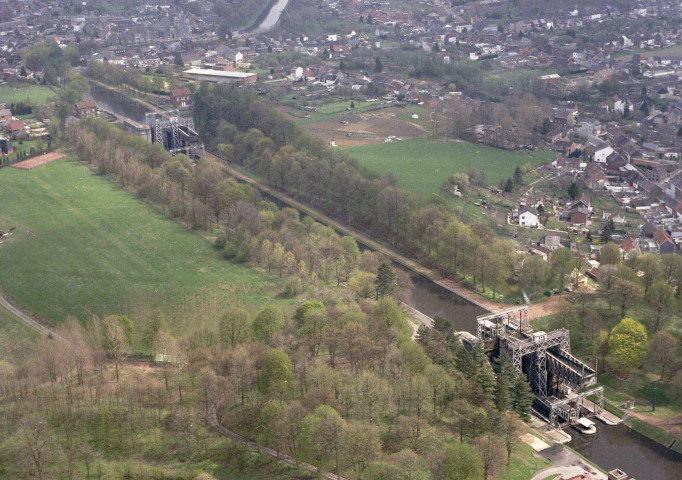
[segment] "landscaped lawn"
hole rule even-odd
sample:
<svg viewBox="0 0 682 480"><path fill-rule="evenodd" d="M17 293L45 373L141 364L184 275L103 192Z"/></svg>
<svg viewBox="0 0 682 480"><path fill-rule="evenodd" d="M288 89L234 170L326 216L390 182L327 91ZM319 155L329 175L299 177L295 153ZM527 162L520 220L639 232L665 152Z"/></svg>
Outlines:
<svg viewBox="0 0 682 480"><path fill-rule="evenodd" d="M0 88L0 103L15 103L24 102L28 97L34 105L44 103L49 97L57 97L57 94L50 88L42 86L32 86L18 87L5 86Z"/></svg>
<svg viewBox="0 0 682 480"><path fill-rule="evenodd" d="M466 142L456 141L445 142L426 139L414 139L403 141L347 148L345 151L369 167L382 173L390 171L395 173L402 187L414 193L426 196L439 191L443 183L454 173L463 172L473 166L485 173L488 182L495 183L512 176L516 168L528 162L535 165L551 160L557 155L546 151L532 151L514 152L487 147Z"/></svg>
<svg viewBox="0 0 682 480"><path fill-rule="evenodd" d="M175 333L182 333L196 327L213 327L219 313L230 305L241 304L254 314L266 304L285 304L292 301L279 298L279 280L265 276L249 266L233 264L223 259L207 239L166 218L105 178L96 176L86 167L67 158L28 171L11 168L0 169L0 231L15 227L11 241L0 246L0 291L18 306L31 311L53 323L63 321L67 315L75 315L83 321L91 315L128 314L137 325L153 309L159 307L165 311Z"/></svg>

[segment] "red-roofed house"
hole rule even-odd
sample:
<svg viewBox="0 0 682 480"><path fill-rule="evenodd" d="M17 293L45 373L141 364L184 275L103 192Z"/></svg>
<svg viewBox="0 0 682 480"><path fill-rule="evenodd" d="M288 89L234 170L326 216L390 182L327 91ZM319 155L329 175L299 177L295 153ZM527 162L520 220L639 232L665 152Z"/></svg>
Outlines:
<svg viewBox="0 0 682 480"><path fill-rule="evenodd" d="M177 108L191 106L191 91L187 88L181 88L179 89L175 89L171 91L170 100L173 105Z"/></svg>
<svg viewBox="0 0 682 480"><path fill-rule="evenodd" d="M95 101L91 100L85 101L77 102L74 109L74 114L79 118L93 117L97 115L97 107Z"/></svg>
<svg viewBox="0 0 682 480"><path fill-rule="evenodd" d="M659 229L656 229L653 236L654 240L658 246L660 254L670 254L675 253L675 245L672 239L665 230Z"/></svg>
<svg viewBox="0 0 682 480"><path fill-rule="evenodd" d="M24 131L25 127L23 120L11 120L6 123L5 130L11 135L15 135L23 131Z"/></svg>
<svg viewBox="0 0 682 480"><path fill-rule="evenodd" d="M637 254L641 253L638 243L630 237L626 236L622 243L621 248L623 251L626 258L630 255ZM633 252L632 254L629 252Z"/></svg>

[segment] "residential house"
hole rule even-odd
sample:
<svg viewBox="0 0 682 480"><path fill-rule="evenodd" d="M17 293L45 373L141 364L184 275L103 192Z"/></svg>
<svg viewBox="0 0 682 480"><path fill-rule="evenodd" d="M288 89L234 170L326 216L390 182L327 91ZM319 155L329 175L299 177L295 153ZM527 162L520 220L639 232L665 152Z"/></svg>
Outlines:
<svg viewBox="0 0 682 480"><path fill-rule="evenodd" d="M93 117L97 115L97 107L95 101L91 100L86 101L81 101L76 103L74 110L74 114L79 118Z"/></svg>
<svg viewBox="0 0 682 480"><path fill-rule="evenodd" d="M661 229L656 229L653 234L654 240L658 247L658 253L663 254L671 254L675 253L675 244L671 237L665 230Z"/></svg>
<svg viewBox="0 0 682 480"><path fill-rule="evenodd" d="M621 248L626 259L631 257L640 255L641 251L639 246L639 242L629 236L626 236L621 244Z"/></svg>
<svg viewBox="0 0 682 480"><path fill-rule="evenodd" d="M12 119L12 113L9 109L3 108L5 109L0 109L0 122L4 122L8 121Z"/></svg>
<svg viewBox="0 0 682 480"><path fill-rule="evenodd" d="M600 163L606 163L607 158L615 151L611 146L606 145L594 151L594 161Z"/></svg>
<svg viewBox="0 0 682 480"><path fill-rule="evenodd" d="M554 251L562 247L561 241L561 237L558 235L546 235L541 242L540 246L544 247L551 251Z"/></svg>
<svg viewBox="0 0 682 480"><path fill-rule="evenodd" d="M177 108L187 107L191 105L191 93L189 88L179 88L171 91L170 100L173 106Z"/></svg>
<svg viewBox="0 0 682 480"><path fill-rule="evenodd" d="M522 207L519 211L519 225L529 227L538 227L539 223L537 211L533 208L527 207Z"/></svg>
<svg viewBox="0 0 682 480"><path fill-rule="evenodd" d="M664 182L668 178L669 174L664 167L659 166L652 169L648 174L648 178L653 182L657 183Z"/></svg>
<svg viewBox="0 0 682 480"><path fill-rule="evenodd" d="M14 152L13 146L11 140L8 139L3 137L0 137L0 155L8 155Z"/></svg>
<svg viewBox="0 0 682 480"><path fill-rule="evenodd" d="M19 135L23 132L25 132L25 125L23 120L11 120L5 123L5 129L9 134L10 136L14 136Z"/></svg>

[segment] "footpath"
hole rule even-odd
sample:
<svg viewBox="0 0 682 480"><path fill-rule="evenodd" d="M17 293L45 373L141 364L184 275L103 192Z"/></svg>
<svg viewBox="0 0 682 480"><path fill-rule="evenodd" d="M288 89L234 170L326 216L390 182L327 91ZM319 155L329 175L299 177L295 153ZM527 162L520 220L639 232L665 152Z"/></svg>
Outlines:
<svg viewBox="0 0 682 480"><path fill-rule="evenodd" d="M271 448L258 445L257 443L242 436L221 426L218 421L215 405L210 405L207 414L207 419L209 426L221 435L243 444L251 449L270 456L301 469L307 470L327 480L347 480L337 474L319 471L317 467L304 462L298 462L291 456L277 451Z"/></svg>

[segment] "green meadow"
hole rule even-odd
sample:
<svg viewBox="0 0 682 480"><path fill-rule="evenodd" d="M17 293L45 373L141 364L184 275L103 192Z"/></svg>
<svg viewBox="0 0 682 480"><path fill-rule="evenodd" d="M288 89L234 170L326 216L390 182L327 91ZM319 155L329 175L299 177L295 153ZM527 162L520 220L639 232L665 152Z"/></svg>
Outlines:
<svg viewBox="0 0 682 480"><path fill-rule="evenodd" d="M150 206L140 201L105 178L94 175L88 168L66 158L29 171L10 168L0 169L0 231L15 227L9 242L0 245L0 292L18 306L35 313L53 325L73 314L83 321L91 315L126 314L138 324L153 308L163 308L175 333L182 334L194 328L215 326L216 317L229 305L240 304L254 314L267 304L285 304L291 301L279 298L278 279L268 277L249 266L233 264L223 259L207 239L176 222L166 219Z"/></svg>
<svg viewBox="0 0 682 480"><path fill-rule="evenodd" d="M354 157L367 166L382 173L390 171L394 172L399 181L401 187L416 194L426 196L438 192L445 181L453 174L474 167L485 173L487 182L495 184L513 175L516 168L528 162L537 165L555 158L556 154L546 151L529 151L513 152L460 141L432 141L428 139L413 139L403 141L346 148L345 152Z"/></svg>
<svg viewBox="0 0 682 480"><path fill-rule="evenodd" d="M50 88L42 86L34 86L16 87L6 86L0 88L0 103L15 103L24 102L28 97L33 104L40 104L45 103L48 98L53 97L57 97L57 94Z"/></svg>

